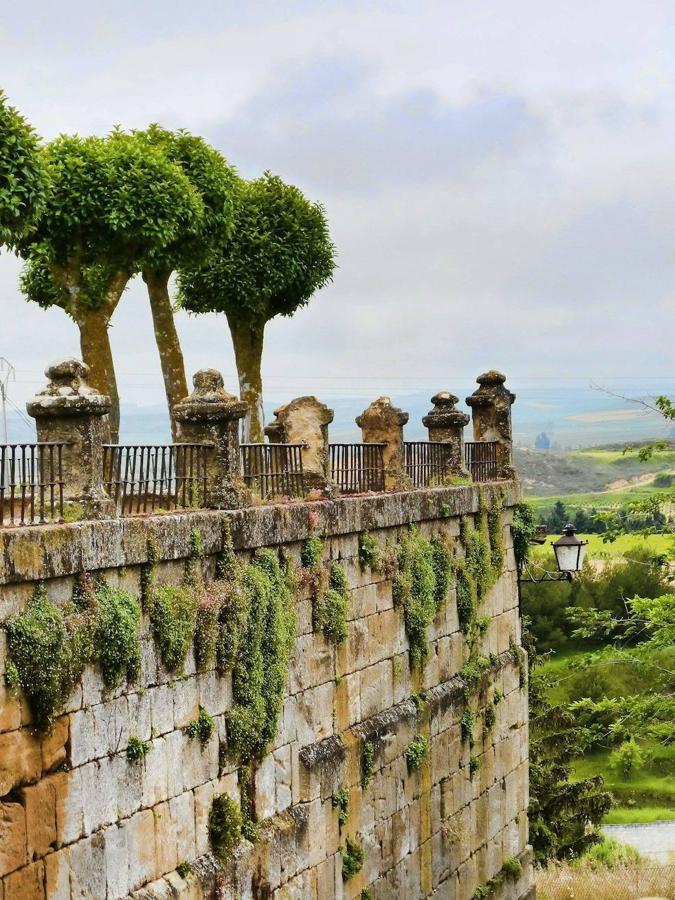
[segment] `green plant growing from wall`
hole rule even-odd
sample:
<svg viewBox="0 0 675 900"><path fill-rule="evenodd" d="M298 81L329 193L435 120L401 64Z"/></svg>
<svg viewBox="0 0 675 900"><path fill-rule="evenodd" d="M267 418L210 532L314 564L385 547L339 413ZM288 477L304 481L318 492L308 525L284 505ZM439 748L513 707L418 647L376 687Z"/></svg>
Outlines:
<svg viewBox="0 0 675 900"><path fill-rule="evenodd" d="M200 707L199 716L186 725L183 730L186 735L191 739L198 739L203 748L207 745L213 733L215 725L214 720L206 710Z"/></svg>
<svg viewBox="0 0 675 900"><path fill-rule="evenodd" d="M481 761L479 757L475 756L471 756L469 762L469 773L471 778L480 770L481 766Z"/></svg>
<svg viewBox="0 0 675 900"><path fill-rule="evenodd" d="M345 845L340 848L342 859L342 876L344 881L348 881L362 869L365 859L365 851L361 843L356 838L346 837Z"/></svg>
<svg viewBox="0 0 675 900"><path fill-rule="evenodd" d="M510 856L504 860L501 872L502 871L506 877L516 880L521 876L523 871L521 861L515 856Z"/></svg>
<svg viewBox="0 0 675 900"><path fill-rule="evenodd" d="M493 579L496 580L502 572L505 556L502 517L502 501L500 496L494 495L488 507L487 514L487 523L488 537L490 548L490 561Z"/></svg>
<svg viewBox="0 0 675 900"><path fill-rule="evenodd" d="M176 872L181 878L185 880L192 871L192 866L188 861L182 860L176 867Z"/></svg>
<svg viewBox="0 0 675 900"><path fill-rule="evenodd" d="M347 639L347 616L349 600L349 593L346 576L343 567L338 563L333 563L330 569L327 588L321 597L315 599L315 627L322 630L327 639L338 646Z"/></svg>
<svg viewBox="0 0 675 900"><path fill-rule="evenodd" d="M224 865L228 862L234 849L242 838L242 816L240 806L226 794L221 794L214 797L209 813L208 822L208 832L210 845L215 857Z"/></svg>
<svg viewBox="0 0 675 900"><path fill-rule="evenodd" d="M228 715L228 743L243 763L261 758L270 742L275 736L295 633L296 621L293 599L276 554L270 550L257 550L251 565L244 570L241 579L242 596L246 611L246 619L233 668L233 706Z"/></svg>
<svg viewBox="0 0 675 900"><path fill-rule="evenodd" d="M361 751L360 764L361 779L360 780L361 786L364 790L370 783L374 773L374 767L375 747L373 743L369 741L364 741Z"/></svg>
<svg viewBox="0 0 675 900"><path fill-rule="evenodd" d="M440 611L445 606L453 572L453 555L447 540L443 536L437 535L430 540L432 551L432 565L435 577L434 600L436 611Z"/></svg>
<svg viewBox="0 0 675 900"><path fill-rule="evenodd" d="M301 548L300 557L302 567L309 572L314 572L320 567L324 549L324 544L321 538L317 535L313 535L306 539Z"/></svg>
<svg viewBox="0 0 675 900"><path fill-rule="evenodd" d="M398 572L392 586L394 603L403 609L404 623L410 646L410 661L412 667L420 667L426 662L429 652L427 629L432 624L436 611L435 597L436 587L436 577L434 569L434 554L430 542L419 533L417 529L411 528L401 539L397 548Z"/></svg>
<svg viewBox="0 0 675 900"><path fill-rule="evenodd" d="M136 736L130 736L128 745L126 749L126 757L129 762L141 762L152 749L152 745L150 741L144 741Z"/></svg>
<svg viewBox="0 0 675 900"><path fill-rule="evenodd" d="M218 593L210 590L205 590L200 599L197 611L194 645L196 666L198 672L204 672L214 667L216 662L219 637L219 620L221 609L221 602Z"/></svg>
<svg viewBox="0 0 675 900"><path fill-rule="evenodd" d="M475 723L475 716L469 709L465 709L460 721L460 728L462 740L468 743L469 747L473 747L474 743L473 730Z"/></svg>
<svg viewBox="0 0 675 900"><path fill-rule="evenodd" d="M187 584L182 586L167 585L155 586L153 590L152 607L150 617L154 635L159 649L161 659L168 671L177 673L182 670L196 631L198 598L193 586Z"/></svg>
<svg viewBox="0 0 675 900"><path fill-rule="evenodd" d="M382 555L377 542L375 538L367 530L359 533L358 544L358 551L359 563L362 569L370 568L374 571L379 571L382 565Z"/></svg>
<svg viewBox="0 0 675 900"><path fill-rule="evenodd" d="M419 770L429 751L429 742L427 737L423 735L418 735L408 746L404 753L407 765L408 771L411 772Z"/></svg>
<svg viewBox="0 0 675 900"><path fill-rule="evenodd" d="M485 707L483 715L486 732L490 732L493 728L495 724L496 720L496 713L494 704Z"/></svg>
<svg viewBox="0 0 675 900"><path fill-rule="evenodd" d="M340 825L343 826L347 824L349 812L350 791L346 788L342 788L333 792L331 799L332 806L334 809L338 809L338 820Z"/></svg>
<svg viewBox="0 0 675 900"><path fill-rule="evenodd" d="M477 603L477 599L475 583L463 557L455 557L454 568L456 576L456 590L458 619L461 630L465 636L469 634L474 619Z"/></svg>
<svg viewBox="0 0 675 900"><path fill-rule="evenodd" d="M140 669L141 652L140 637L141 611L138 601L127 591L111 588L104 583L97 591L99 607L99 620L97 634L97 644L104 681L107 687L116 687L126 678L133 680L137 679Z"/></svg>

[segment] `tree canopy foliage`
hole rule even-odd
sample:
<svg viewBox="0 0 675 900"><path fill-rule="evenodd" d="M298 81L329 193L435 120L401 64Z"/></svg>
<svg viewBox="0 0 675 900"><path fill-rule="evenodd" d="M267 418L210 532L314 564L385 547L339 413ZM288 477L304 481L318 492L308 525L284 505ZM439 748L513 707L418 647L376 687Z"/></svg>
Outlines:
<svg viewBox="0 0 675 900"><path fill-rule="evenodd" d="M194 313L218 312L226 314L233 340L242 398L247 400L252 410L252 440L262 439L261 380L260 370L265 324L277 315L290 316L308 303L314 292L330 282L335 266L335 254L324 209L320 204L310 202L299 189L266 172L261 178L240 183L236 198L234 231L231 239L224 243L203 262L195 266L184 265L179 272L180 304Z"/></svg>
<svg viewBox="0 0 675 900"><path fill-rule="evenodd" d="M16 109L8 104L6 95L0 88L0 244L16 249L22 240L28 236L42 208L46 183L46 176L41 157L39 139L33 129Z"/></svg>

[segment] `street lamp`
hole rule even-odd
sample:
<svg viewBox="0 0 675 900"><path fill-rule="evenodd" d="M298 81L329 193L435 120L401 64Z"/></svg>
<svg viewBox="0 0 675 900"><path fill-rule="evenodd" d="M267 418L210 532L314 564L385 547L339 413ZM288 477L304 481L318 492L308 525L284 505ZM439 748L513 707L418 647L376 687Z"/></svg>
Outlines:
<svg viewBox="0 0 675 900"><path fill-rule="evenodd" d="M571 578L572 574L581 571L588 541L582 541L576 535L576 530L572 524L566 524L561 537L552 544L559 572L565 573L566 577Z"/></svg>

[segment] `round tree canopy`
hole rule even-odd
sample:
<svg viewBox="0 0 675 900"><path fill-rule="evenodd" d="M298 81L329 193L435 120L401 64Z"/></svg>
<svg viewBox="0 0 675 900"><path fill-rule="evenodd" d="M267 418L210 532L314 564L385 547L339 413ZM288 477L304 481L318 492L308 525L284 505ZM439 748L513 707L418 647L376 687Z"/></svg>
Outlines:
<svg viewBox="0 0 675 900"><path fill-rule="evenodd" d="M245 319L261 319L266 321L278 315L291 316L298 308L307 304L314 292L330 281L335 267L334 252L323 207L308 200L299 189L266 172L262 177L252 181L241 181L236 197L234 233L230 241L220 247L198 266L182 268L179 275L180 303L191 312L224 312Z"/></svg>
<svg viewBox="0 0 675 900"><path fill-rule="evenodd" d="M45 173L39 149L39 140L32 128L14 107L8 105L6 96L0 89L0 243L16 249L21 240L27 236L41 209L45 187Z"/></svg>

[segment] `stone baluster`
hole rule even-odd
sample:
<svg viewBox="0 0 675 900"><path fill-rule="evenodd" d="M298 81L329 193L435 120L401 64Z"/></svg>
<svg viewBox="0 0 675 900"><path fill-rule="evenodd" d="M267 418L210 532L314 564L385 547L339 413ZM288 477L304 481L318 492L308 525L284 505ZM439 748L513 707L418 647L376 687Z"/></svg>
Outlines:
<svg viewBox="0 0 675 900"><path fill-rule="evenodd" d="M512 431L511 408L516 398L514 394L505 387L506 376L494 370L490 370L477 378L478 387L473 394L466 398L466 403L472 410L474 441L495 441L497 445L497 478L515 478L512 454Z"/></svg>
<svg viewBox="0 0 675 900"><path fill-rule="evenodd" d="M250 493L245 486L241 474L239 431L240 420L247 414L247 404L225 391L222 375L215 369L205 369L197 372L193 378L194 391L176 406L174 413L179 429L179 441L185 443L207 443L213 446L207 453L207 486L206 507L220 509L233 509L248 505L251 501Z"/></svg>
<svg viewBox="0 0 675 900"><path fill-rule="evenodd" d="M447 445L446 469L444 475L453 476L467 477L469 473L465 467L464 454L464 428L470 421L470 416L454 407L459 398L448 392L439 392L432 397L433 408L422 420L424 426L428 429L430 441L443 443Z"/></svg>
<svg viewBox="0 0 675 900"><path fill-rule="evenodd" d="M69 358L49 366L44 372L50 383L27 404L27 411L36 421L38 443L63 442L61 465L64 502L69 505L76 504L82 508L82 518L104 518L113 515L115 505L106 492L103 483L103 445L108 433L107 416L111 408L111 400L86 383L90 368L78 359Z"/></svg>
<svg viewBox="0 0 675 900"><path fill-rule="evenodd" d="M313 396L302 396L275 410L275 420L266 426L265 433L271 443L295 443L302 444L301 452L305 487L310 490L318 490L324 493L334 493L330 478L330 466L328 425L333 421L334 411Z"/></svg>
<svg viewBox="0 0 675 900"><path fill-rule="evenodd" d="M384 477L385 491L405 490L411 486L411 481L405 472L405 462L403 426L408 422L409 414L392 405L389 397L380 397L371 403L355 421L361 429L363 443L383 443Z"/></svg>

